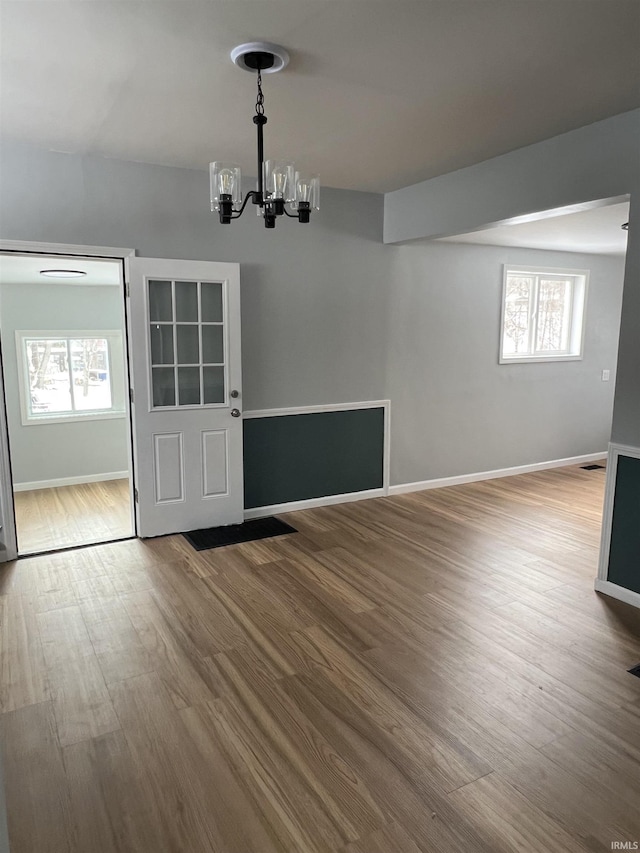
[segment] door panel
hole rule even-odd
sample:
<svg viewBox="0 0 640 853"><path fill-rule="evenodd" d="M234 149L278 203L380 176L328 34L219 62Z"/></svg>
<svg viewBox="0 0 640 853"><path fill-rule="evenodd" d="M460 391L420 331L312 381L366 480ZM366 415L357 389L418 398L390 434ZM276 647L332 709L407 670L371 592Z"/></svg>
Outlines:
<svg viewBox="0 0 640 853"><path fill-rule="evenodd" d="M226 430L202 431L203 482L203 497L211 497L228 494L228 434Z"/></svg>
<svg viewBox="0 0 640 853"><path fill-rule="evenodd" d="M155 482L155 498L157 504L184 500L184 476L183 433L161 434L154 434L154 457L153 462Z"/></svg>
<svg viewBox="0 0 640 853"><path fill-rule="evenodd" d="M244 513L242 455L242 419L230 413L241 404L240 317L239 267L235 264L174 260L137 258L130 260L131 351L134 386L133 409L136 462L138 530L142 537L242 522Z"/></svg>

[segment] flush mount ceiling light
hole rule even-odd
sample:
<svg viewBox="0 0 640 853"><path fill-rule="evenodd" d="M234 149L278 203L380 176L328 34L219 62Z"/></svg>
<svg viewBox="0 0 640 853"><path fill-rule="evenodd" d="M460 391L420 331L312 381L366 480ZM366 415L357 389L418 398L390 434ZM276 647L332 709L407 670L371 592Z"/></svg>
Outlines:
<svg viewBox="0 0 640 853"><path fill-rule="evenodd" d="M257 158L258 174L257 189L248 192L242 201L241 170L237 164L218 161L210 163L210 188L211 210L219 213L220 223L227 224L241 216L249 200L257 207L258 215L263 217L266 228L274 228L277 217L284 215L304 223L309 223L311 211L319 209L319 178L296 170L294 164L288 161L264 160L263 129L268 120L264 112L264 98L262 90L262 73L275 73L285 68L289 60L288 52L280 46L264 42L254 42L237 46L231 52L231 60L241 69L257 74L257 98L253 120L257 130Z"/></svg>
<svg viewBox="0 0 640 853"><path fill-rule="evenodd" d="M48 269L46 270L41 270L40 274L44 276L58 278L79 278L87 275L86 271L61 269Z"/></svg>

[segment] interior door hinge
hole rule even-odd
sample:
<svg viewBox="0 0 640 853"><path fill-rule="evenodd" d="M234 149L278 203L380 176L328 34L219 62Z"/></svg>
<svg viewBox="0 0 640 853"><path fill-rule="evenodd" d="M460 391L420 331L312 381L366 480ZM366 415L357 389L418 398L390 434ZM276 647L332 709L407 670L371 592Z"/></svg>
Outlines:
<svg viewBox="0 0 640 853"><path fill-rule="evenodd" d="M134 488L134 499L135 503L138 503L139 499L138 495L138 491L137 488Z"/></svg>
<svg viewBox="0 0 640 853"><path fill-rule="evenodd" d="M130 296L130 284L127 280L125 283L125 295L128 299Z"/></svg>
<svg viewBox="0 0 640 853"><path fill-rule="evenodd" d="M129 388L129 392L130 402L133 403L134 403L134 392L132 387Z"/></svg>

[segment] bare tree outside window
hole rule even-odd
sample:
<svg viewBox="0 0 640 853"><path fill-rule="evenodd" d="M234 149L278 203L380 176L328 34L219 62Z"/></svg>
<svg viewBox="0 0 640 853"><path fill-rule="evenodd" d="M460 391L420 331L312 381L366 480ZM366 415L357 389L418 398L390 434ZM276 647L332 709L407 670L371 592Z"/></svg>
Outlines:
<svg viewBox="0 0 640 853"><path fill-rule="evenodd" d="M55 343L61 344L62 342L47 341L29 341L27 347L29 355L29 365L30 387L33 389L44 389L46 385L47 372L53 347Z"/></svg>
<svg viewBox="0 0 640 853"><path fill-rule="evenodd" d="M530 318L530 304L534 281L532 277L508 276L504 316L504 334L503 347L504 351L517 354L523 351L528 351L529 346Z"/></svg>
<svg viewBox="0 0 640 853"><path fill-rule="evenodd" d="M547 280L541 279L539 284L536 350L542 352L560 351L566 348L566 333L568 325L568 315L567 306L570 300L568 292L570 281Z"/></svg>
<svg viewBox="0 0 640 853"><path fill-rule="evenodd" d="M72 414L78 411L85 412L90 411L97 412L112 409L112 396L109 365L109 346L106 338L90 337L60 339L42 338L25 338L24 356L29 388L29 411L31 417L45 417L49 414Z"/></svg>
<svg viewBox="0 0 640 853"><path fill-rule="evenodd" d="M99 362L99 357L106 345L106 341L99 339L81 339L72 341L72 349L74 368L74 384L82 386L82 392L84 397L88 397L92 376L95 377Z"/></svg>

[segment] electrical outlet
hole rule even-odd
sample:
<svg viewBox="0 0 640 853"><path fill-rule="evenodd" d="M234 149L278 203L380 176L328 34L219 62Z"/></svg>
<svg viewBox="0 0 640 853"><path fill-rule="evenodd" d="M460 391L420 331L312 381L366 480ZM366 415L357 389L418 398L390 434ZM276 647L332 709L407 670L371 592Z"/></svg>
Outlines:
<svg viewBox="0 0 640 853"><path fill-rule="evenodd" d="M601 377L602 381L609 381L610 377L610 370L606 369L604 369L603 368Z"/></svg>

